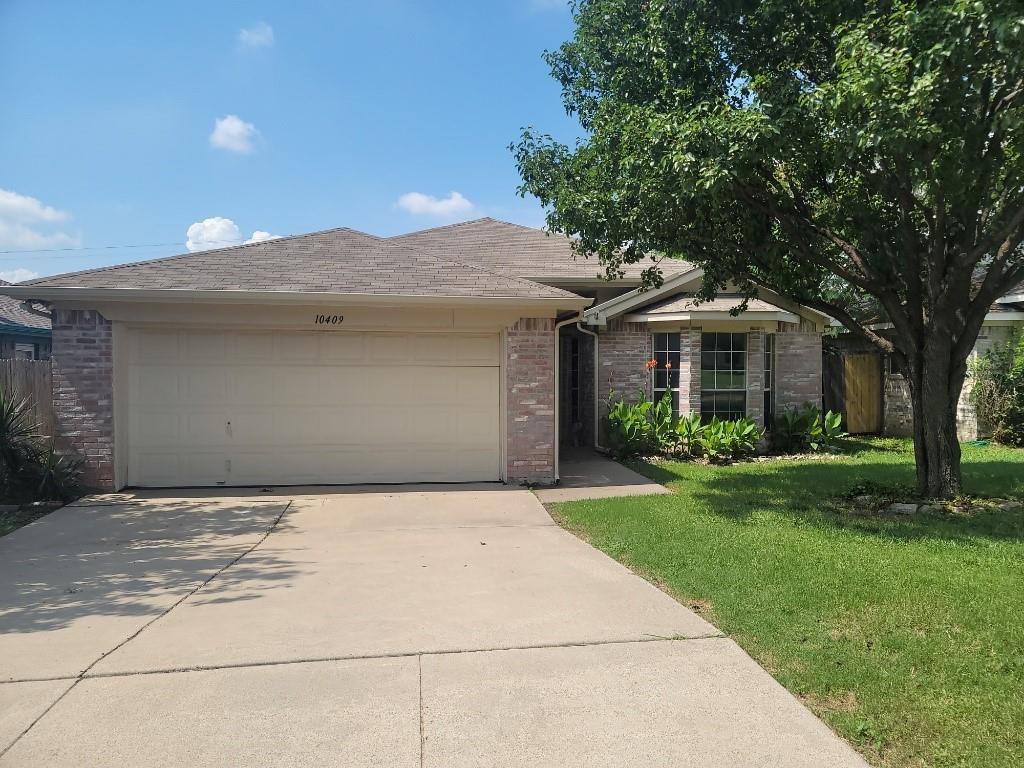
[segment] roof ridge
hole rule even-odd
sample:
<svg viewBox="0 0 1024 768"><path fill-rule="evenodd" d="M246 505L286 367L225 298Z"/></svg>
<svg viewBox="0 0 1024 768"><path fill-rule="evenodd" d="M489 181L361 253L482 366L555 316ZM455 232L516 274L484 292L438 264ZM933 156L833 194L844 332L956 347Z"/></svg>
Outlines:
<svg viewBox="0 0 1024 768"><path fill-rule="evenodd" d="M492 221L500 223L506 223L488 216L484 216L473 219L455 223L425 228L387 237L382 239L390 240L437 231L447 230L487 221Z"/></svg>
<svg viewBox="0 0 1024 768"><path fill-rule="evenodd" d="M27 281L19 285L34 285L58 278L72 277L89 274L96 274L126 268L149 265L180 260L207 255L213 253L221 253L256 246L337 232L346 231L377 240L383 240L380 237L347 227L335 227L317 231L292 235L277 237L267 240L245 243L219 248L206 249L133 262L129 262L46 276Z"/></svg>

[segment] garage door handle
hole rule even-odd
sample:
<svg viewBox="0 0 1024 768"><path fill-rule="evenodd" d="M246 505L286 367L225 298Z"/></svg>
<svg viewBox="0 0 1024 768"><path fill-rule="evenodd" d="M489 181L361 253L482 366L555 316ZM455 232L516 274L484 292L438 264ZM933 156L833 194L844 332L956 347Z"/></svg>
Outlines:
<svg viewBox="0 0 1024 768"><path fill-rule="evenodd" d="M226 421L226 432L229 437L232 433L232 425L230 421Z"/></svg>

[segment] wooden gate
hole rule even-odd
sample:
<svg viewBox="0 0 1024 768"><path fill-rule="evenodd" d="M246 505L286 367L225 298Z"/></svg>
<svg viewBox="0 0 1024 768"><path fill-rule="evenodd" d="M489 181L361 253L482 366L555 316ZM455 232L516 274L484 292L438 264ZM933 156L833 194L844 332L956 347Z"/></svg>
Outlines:
<svg viewBox="0 0 1024 768"><path fill-rule="evenodd" d="M874 353L844 355L843 369L845 389L844 404L844 421L846 431L852 434L879 433L882 429L882 394L881 357Z"/></svg>
<svg viewBox="0 0 1024 768"><path fill-rule="evenodd" d="M44 435L53 436L55 427L55 420L51 381L51 362L19 359L1 359L0 364L0 388L13 392L22 397L28 397L33 409L33 418L40 424L40 430Z"/></svg>

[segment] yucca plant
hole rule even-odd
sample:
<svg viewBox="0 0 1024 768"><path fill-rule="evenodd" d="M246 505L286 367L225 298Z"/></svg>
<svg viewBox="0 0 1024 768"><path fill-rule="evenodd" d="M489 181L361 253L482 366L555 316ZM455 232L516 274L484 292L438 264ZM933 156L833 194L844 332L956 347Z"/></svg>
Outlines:
<svg viewBox="0 0 1024 768"><path fill-rule="evenodd" d="M39 423L35 419L30 399L9 389L0 387L0 479L5 495L9 494L13 486L25 480L28 467L39 457L41 436Z"/></svg>
<svg viewBox="0 0 1024 768"><path fill-rule="evenodd" d="M83 463L81 459L57 453L53 441L38 455L35 462L29 466L28 472L31 476L34 493L39 500L67 502L76 498L82 488L81 481Z"/></svg>

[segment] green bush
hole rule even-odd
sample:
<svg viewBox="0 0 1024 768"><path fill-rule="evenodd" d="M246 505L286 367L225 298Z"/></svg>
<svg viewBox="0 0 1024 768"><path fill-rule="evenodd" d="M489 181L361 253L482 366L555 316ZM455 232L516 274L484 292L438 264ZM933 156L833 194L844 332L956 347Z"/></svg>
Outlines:
<svg viewBox="0 0 1024 768"><path fill-rule="evenodd" d="M606 445L612 454L619 458L656 453L679 456L703 456L711 460L736 458L753 453L764 436L764 431L750 419L725 421L715 418L703 424L699 413L677 417L673 413L671 396L667 393L656 403L652 403L642 391L635 402L628 402L613 393L609 394L606 436Z"/></svg>
<svg viewBox="0 0 1024 768"><path fill-rule="evenodd" d="M75 497L81 489L81 461L57 453L53 444L44 442L39 425L34 419L30 400L0 387L0 493L5 499L26 498L42 501L68 501Z"/></svg>
<svg viewBox="0 0 1024 768"><path fill-rule="evenodd" d="M771 443L774 450L781 453L796 453L804 451L835 451L839 442L847 434L842 431L842 415L831 410L823 415L819 409L811 403L805 403L799 408L786 410L776 415L770 433Z"/></svg>
<svg viewBox="0 0 1024 768"><path fill-rule="evenodd" d="M630 403L610 392L608 400L608 414L606 422L606 444L610 452L617 457L624 458L650 452L654 444L654 429L647 415L653 405L641 391L638 402Z"/></svg>
<svg viewBox="0 0 1024 768"><path fill-rule="evenodd" d="M1017 447L1024 447L1024 335L1016 331L1007 342L997 345L971 363L970 374L973 380L969 398L977 413L980 421L992 429L992 437L996 442Z"/></svg>

